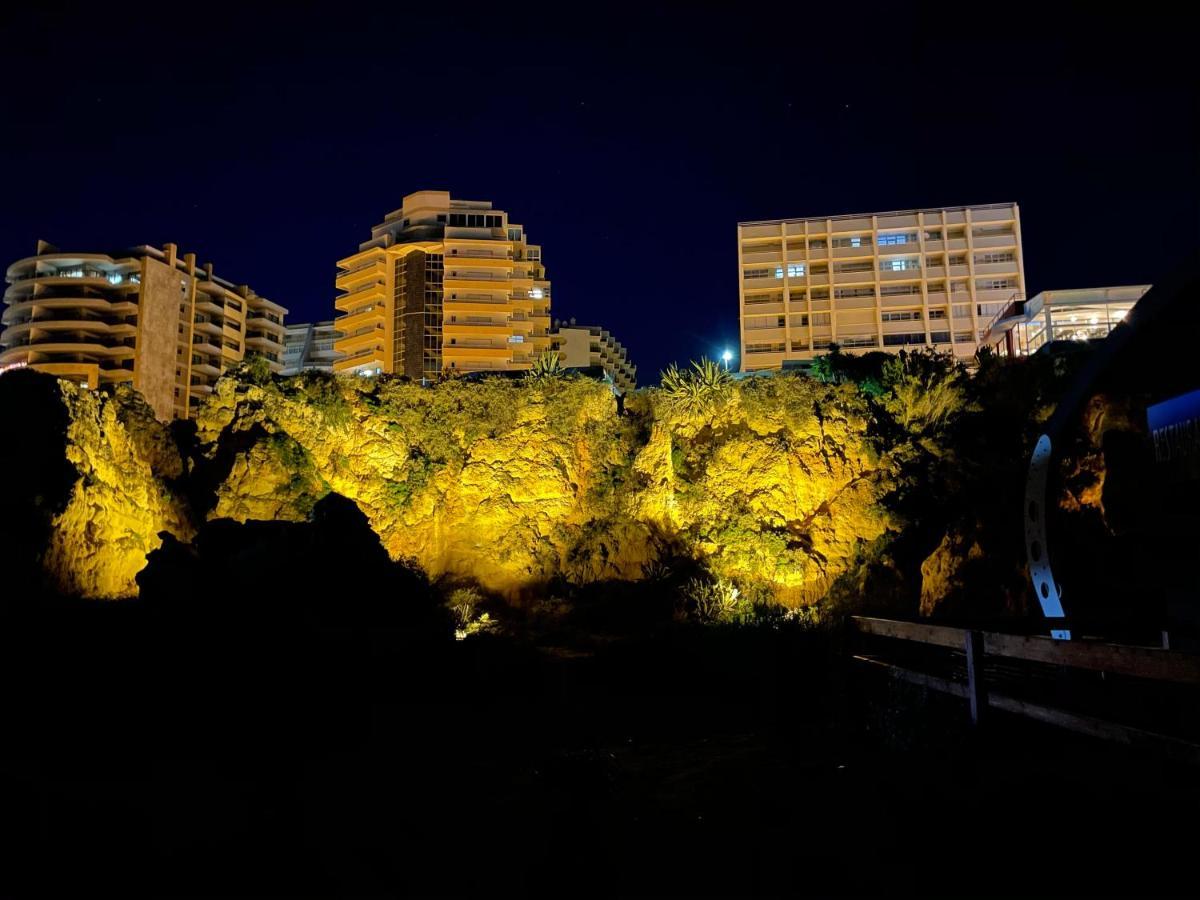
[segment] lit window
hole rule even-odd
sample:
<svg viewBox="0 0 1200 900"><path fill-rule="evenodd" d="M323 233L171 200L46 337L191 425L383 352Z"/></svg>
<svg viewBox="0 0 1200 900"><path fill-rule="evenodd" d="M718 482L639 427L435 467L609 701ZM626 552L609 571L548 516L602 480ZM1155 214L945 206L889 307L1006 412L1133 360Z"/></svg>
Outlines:
<svg viewBox="0 0 1200 900"><path fill-rule="evenodd" d="M542 288L535 287L530 290L530 297L534 299L542 299L544 295Z"/></svg>
<svg viewBox="0 0 1200 900"><path fill-rule="evenodd" d="M120 273L111 273L106 277L110 284L117 285L122 284L123 278Z"/></svg>
<svg viewBox="0 0 1200 900"><path fill-rule="evenodd" d="M805 273L805 265L802 263L795 263L791 264L788 264L787 269L789 278L803 277Z"/></svg>
<svg viewBox="0 0 1200 900"><path fill-rule="evenodd" d="M850 238L850 247L855 248L861 247L861 237L855 236Z"/></svg>

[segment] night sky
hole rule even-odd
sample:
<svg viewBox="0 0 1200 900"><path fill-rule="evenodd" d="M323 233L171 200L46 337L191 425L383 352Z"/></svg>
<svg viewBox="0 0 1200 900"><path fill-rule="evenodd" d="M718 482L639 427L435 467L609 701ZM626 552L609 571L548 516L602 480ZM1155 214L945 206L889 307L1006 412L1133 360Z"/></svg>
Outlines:
<svg viewBox="0 0 1200 900"><path fill-rule="evenodd" d="M809 5L733 4L709 11L697 4L577 5L493 4L488 14L462 5L342 3L340 13L298 5L221 11L195 4L187 22L165 5L3 13L0 76L6 134L0 145L5 187L0 252L5 264L33 253L39 237L65 248L104 249L170 241L290 309L291 321L332 317L334 261L354 251L373 225L416 189L445 189L461 199L490 199L541 244L554 291L553 316L606 325L629 349L644 383L666 366L737 345L736 223L741 220L1009 201L1021 204L1029 290L1153 282L1200 242L1200 157L1194 30L1139 6L1137 19L1119 20L1092 3L1060 13L981 4L968 20L963 8L836 3L821 17Z"/></svg>

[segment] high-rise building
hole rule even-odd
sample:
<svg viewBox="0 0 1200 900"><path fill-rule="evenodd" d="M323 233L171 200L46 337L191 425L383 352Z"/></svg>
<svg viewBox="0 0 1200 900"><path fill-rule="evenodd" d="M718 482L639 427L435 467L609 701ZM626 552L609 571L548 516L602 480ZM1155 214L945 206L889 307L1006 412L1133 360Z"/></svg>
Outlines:
<svg viewBox="0 0 1200 900"><path fill-rule="evenodd" d="M1149 289L1150 285L1043 291L1028 300L1015 299L994 316L981 343L1002 356L1026 356L1054 341L1083 341L1103 339L1116 327Z"/></svg>
<svg viewBox="0 0 1200 900"><path fill-rule="evenodd" d="M1016 296L1025 296L1019 210L1015 203L739 223L738 240L742 370L781 368L785 362L813 359L835 344L847 352L893 351L927 345L963 358L973 356L994 315Z"/></svg>
<svg viewBox="0 0 1200 900"><path fill-rule="evenodd" d="M314 369L332 372L334 364L341 356L334 347L336 341L342 334L335 329L333 320L311 323L293 323L286 326L282 359L282 375L294 375L303 370Z"/></svg>
<svg viewBox="0 0 1200 900"><path fill-rule="evenodd" d="M175 245L137 247L120 253L66 252L39 241L36 255L15 261L8 269L0 348L0 368L24 365L94 387L129 382L145 397L159 419L189 418L221 374L254 352L266 357L272 371L280 371L286 309L247 288L214 276L211 263L197 266L194 254L179 255Z"/></svg>
<svg viewBox="0 0 1200 900"><path fill-rule="evenodd" d="M454 200L444 191L421 191L404 197L402 207L388 215L356 253L338 262L335 326L342 334L335 347L344 356L334 364L335 371L365 374L396 373L416 379L454 372L527 369L550 345L550 285L541 262L541 247L527 242L525 231L489 202Z"/></svg>
<svg viewBox="0 0 1200 900"><path fill-rule="evenodd" d="M607 330L597 326L578 325L572 320L568 322L556 322L551 332L551 348L559 354L559 364L565 368L601 368L612 378L614 383L622 393L636 388L636 366L628 358L627 351Z"/></svg>

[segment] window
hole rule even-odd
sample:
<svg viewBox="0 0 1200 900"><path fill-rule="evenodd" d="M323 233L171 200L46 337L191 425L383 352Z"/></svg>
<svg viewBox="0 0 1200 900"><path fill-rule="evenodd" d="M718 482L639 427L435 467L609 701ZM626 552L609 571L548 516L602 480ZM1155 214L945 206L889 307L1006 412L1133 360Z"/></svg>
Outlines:
<svg viewBox="0 0 1200 900"><path fill-rule="evenodd" d="M884 261L881 265L881 271L911 271L920 269L920 264L918 260L914 258L903 258Z"/></svg>
<svg viewBox="0 0 1200 900"><path fill-rule="evenodd" d="M929 320L944 320L946 317L946 311L943 309L930 309L928 315Z"/></svg>
<svg viewBox="0 0 1200 900"><path fill-rule="evenodd" d="M746 353L751 354L777 352L784 352L785 348L784 342L778 342L776 343L748 343L746 346Z"/></svg>
<svg viewBox="0 0 1200 900"><path fill-rule="evenodd" d="M949 265L954 266L961 266L966 265L966 255L951 255L949 258Z"/></svg>
<svg viewBox="0 0 1200 900"><path fill-rule="evenodd" d="M1005 252L998 252L977 254L975 259L976 265L985 264L1010 263L1015 261L1014 253L1010 251Z"/></svg>
<svg viewBox="0 0 1200 900"><path fill-rule="evenodd" d="M744 271L744 278L748 280L768 278L770 273L768 269L748 269ZM781 275L776 277L782 277Z"/></svg>
<svg viewBox="0 0 1200 900"><path fill-rule="evenodd" d="M861 248L864 244L864 240L869 244L869 236L865 239L861 236L851 236L849 237L835 238L832 242L833 248Z"/></svg>
<svg viewBox="0 0 1200 900"><path fill-rule="evenodd" d="M811 299L815 301L822 300L829 300L829 292L828 288L816 288L811 291Z"/></svg>
<svg viewBox="0 0 1200 900"><path fill-rule="evenodd" d="M881 294L885 296L920 295L920 286L916 284L896 284L894 285L881 285L880 290Z"/></svg>
<svg viewBox="0 0 1200 900"><path fill-rule="evenodd" d="M787 265L787 273L789 278L803 277L805 273L805 265L802 263L793 263Z"/></svg>
<svg viewBox="0 0 1200 900"><path fill-rule="evenodd" d="M544 296L544 291L542 288L534 287L529 291L529 296L534 299L542 299Z"/></svg>
<svg viewBox="0 0 1200 900"><path fill-rule="evenodd" d="M883 342L884 346L898 346L918 344L922 345L926 343L924 332L912 333L890 334L883 336Z"/></svg>
<svg viewBox="0 0 1200 900"><path fill-rule="evenodd" d="M827 248L827 243L825 239L814 239L809 241L808 246L810 250L822 250Z"/></svg>
<svg viewBox="0 0 1200 900"><path fill-rule="evenodd" d="M521 239L521 232L520 228L514 228L510 227L508 230L508 241L519 242Z"/></svg>
<svg viewBox="0 0 1200 900"><path fill-rule="evenodd" d="M835 290L835 298L841 299L854 298L861 298L865 297L874 298L875 292L873 287L863 287L861 288L840 288Z"/></svg>
<svg viewBox="0 0 1200 900"><path fill-rule="evenodd" d="M937 344L945 344L950 343L950 333L946 331L938 331L936 332L930 332L930 338L931 342Z"/></svg>
<svg viewBox="0 0 1200 900"><path fill-rule="evenodd" d="M971 318L972 312L970 306L954 306L952 309L952 314L954 318Z"/></svg>
<svg viewBox="0 0 1200 900"><path fill-rule="evenodd" d="M745 298L745 306L760 305L774 303L781 303L783 299L782 295L772 294L765 294L761 295L752 295Z"/></svg>
<svg viewBox="0 0 1200 900"><path fill-rule="evenodd" d="M815 326L827 326L831 324L831 314L826 312L824 313L814 313L812 316L812 324Z"/></svg>
<svg viewBox="0 0 1200 900"><path fill-rule="evenodd" d="M449 223L452 227L495 228L502 227L502 217L493 215L452 213L449 216Z"/></svg>
<svg viewBox="0 0 1200 900"><path fill-rule="evenodd" d="M792 327L806 327L809 323L809 318L807 314L792 315Z"/></svg>
<svg viewBox="0 0 1200 900"><path fill-rule="evenodd" d="M976 281L976 290L1011 290L1016 288L1016 281L1012 279L982 279Z"/></svg>
<svg viewBox="0 0 1200 900"><path fill-rule="evenodd" d="M916 243L918 236L914 233L893 233L889 234L879 234L877 242L879 246L890 246L905 245L911 243Z"/></svg>
<svg viewBox="0 0 1200 900"><path fill-rule="evenodd" d="M842 273L849 273L871 271L873 270L873 264L867 260L862 262L852 262L835 264L835 272Z"/></svg>
<svg viewBox="0 0 1200 900"><path fill-rule="evenodd" d="M939 229L925 230L925 240L930 241L938 241L942 240L942 231Z"/></svg>
<svg viewBox="0 0 1200 900"><path fill-rule="evenodd" d="M885 312L880 315L883 322L906 321L920 321L923 313L919 310L908 310L904 311Z"/></svg>

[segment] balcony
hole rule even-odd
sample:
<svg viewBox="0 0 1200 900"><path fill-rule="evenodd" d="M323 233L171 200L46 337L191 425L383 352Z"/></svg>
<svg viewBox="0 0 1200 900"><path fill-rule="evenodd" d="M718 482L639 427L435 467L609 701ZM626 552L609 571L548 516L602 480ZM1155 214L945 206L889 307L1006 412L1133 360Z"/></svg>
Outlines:
<svg viewBox="0 0 1200 900"><path fill-rule="evenodd" d="M782 262L782 251L777 247L772 250L765 250L750 252L743 251L742 258L742 262L747 265L755 263L767 263L774 264Z"/></svg>
<svg viewBox="0 0 1200 900"><path fill-rule="evenodd" d="M972 243L976 250L982 249L999 248L1015 248L1017 243L1015 234L1009 234L1005 235L997 235L973 236Z"/></svg>
<svg viewBox="0 0 1200 900"><path fill-rule="evenodd" d="M874 266L870 266L859 270L834 272L834 284L863 283L870 283L875 281Z"/></svg>
<svg viewBox="0 0 1200 900"><path fill-rule="evenodd" d="M385 286L382 282L368 282L335 298L335 308L344 311L355 305L377 296L382 300ZM257 318L252 312L247 318Z"/></svg>
<svg viewBox="0 0 1200 900"><path fill-rule="evenodd" d="M976 263L974 268L976 276L1001 275L1016 275L1018 270L1015 259L1010 262L984 263Z"/></svg>
<svg viewBox="0 0 1200 900"><path fill-rule="evenodd" d="M365 278L372 279L383 279L386 274L385 261L380 258L356 265L350 269L339 271L335 278L335 285L341 289L349 289L351 285L359 283Z"/></svg>
<svg viewBox="0 0 1200 900"><path fill-rule="evenodd" d="M512 352L508 346L498 346L481 343L465 343L460 341L455 344L443 343L442 351L444 358L460 359L465 357L474 358L509 359Z"/></svg>
<svg viewBox="0 0 1200 900"><path fill-rule="evenodd" d="M765 224L763 225L747 225L741 226L741 235L743 239L765 237L781 237L781 226L778 224Z"/></svg>
<svg viewBox="0 0 1200 900"><path fill-rule="evenodd" d="M836 247L831 250L834 259L857 258L865 257L870 259L874 254L874 249L870 237L864 239L861 245L857 247Z"/></svg>
<svg viewBox="0 0 1200 900"><path fill-rule="evenodd" d="M975 208L971 208L971 219L972 223L976 224L988 222L1005 222L1014 220L1014 209L1010 206L1004 206L999 208L991 208L987 209Z"/></svg>
<svg viewBox="0 0 1200 900"><path fill-rule="evenodd" d="M769 303L757 304L744 303L743 308L743 315L748 316L772 314L778 314L782 315L784 312L784 304L781 300ZM804 308L804 301L792 299L792 307Z"/></svg>

